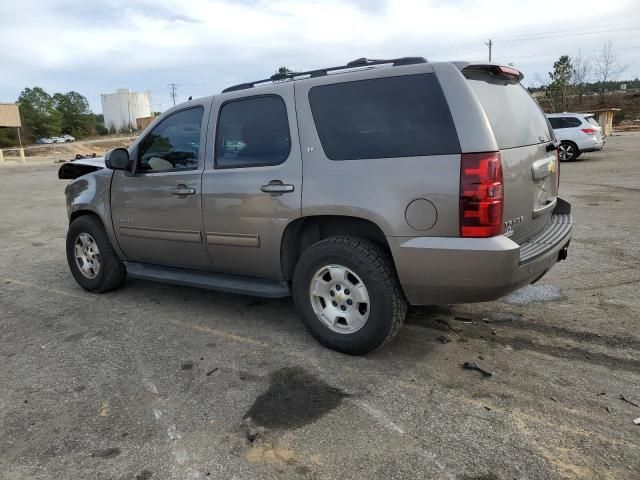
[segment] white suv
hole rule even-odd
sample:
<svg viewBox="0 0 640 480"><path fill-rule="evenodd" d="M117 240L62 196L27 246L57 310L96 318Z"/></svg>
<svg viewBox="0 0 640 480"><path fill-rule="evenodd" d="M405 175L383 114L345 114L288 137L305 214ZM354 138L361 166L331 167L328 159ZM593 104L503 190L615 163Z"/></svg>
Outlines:
<svg viewBox="0 0 640 480"><path fill-rule="evenodd" d="M592 114L570 113L562 113L548 114L547 117L554 131L555 136L560 143L559 150L559 157L561 161L571 161L576 159L584 152L599 150L603 149L604 141L604 137L602 132L602 128Z"/></svg>

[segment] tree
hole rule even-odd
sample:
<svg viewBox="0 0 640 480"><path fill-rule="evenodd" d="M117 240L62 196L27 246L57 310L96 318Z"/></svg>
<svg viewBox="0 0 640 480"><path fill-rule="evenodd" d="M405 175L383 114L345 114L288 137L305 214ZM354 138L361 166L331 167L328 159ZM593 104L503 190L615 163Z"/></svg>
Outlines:
<svg viewBox="0 0 640 480"><path fill-rule="evenodd" d="M53 98L40 87L25 88L19 96L18 101L22 119L25 137L32 140L37 137L44 136L58 135L61 133L63 124L63 115L55 109Z"/></svg>
<svg viewBox="0 0 640 480"><path fill-rule="evenodd" d="M552 93L560 96L562 111L566 110L567 106L567 95L573 71L573 66L570 57L567 55L562 55L553 65L554 71L549 73L551 81L549 88Z"/></svg>
<svg viewBox="0 0 640 480"><path fill-rule="evenodd" d="M279 67L276 73L276 75L287 75L293 73L293 71L289 69L285 66L280 66L282 67Z"/></svg>
<svg viewBox="0 0 640 480"><path fill-rule="evenodd" d="M592 69L592 65L590 59L583 56L579 49L578 53L571 59L573 67L571 78L571 84L576 92L578 93L579 99L579 103L582 103L582 99L585 90L585 86L591 75Z"/></svg>
<svg viewBox="0 0 640 480"><path fill-rule="evenodd" d="M607 88L606 83L613 80L628 68L628 64L621 64L613 48L613 41L606 41L603 45L602 50L593 57L595 78L601 83L600 96L601 94L601 102L604 102L605 89Z"/></svg>
<svg viewBox="0 0 640 480"><path fill-rule="evenodd" d="M64 133L69 133L76 137L81 138L95 132L95 120L90 110L88 101L84 96L76 92L72 91L65 94L58 93L54 94L53 99L54 107L63 115L63 127Z"/></svg>

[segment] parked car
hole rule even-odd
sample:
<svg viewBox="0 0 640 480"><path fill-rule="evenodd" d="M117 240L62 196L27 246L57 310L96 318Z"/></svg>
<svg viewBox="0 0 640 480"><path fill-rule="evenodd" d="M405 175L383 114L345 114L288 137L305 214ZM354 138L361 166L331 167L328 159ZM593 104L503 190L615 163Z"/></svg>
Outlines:
<svg viewBox="0 0 640 480"><path fill-rule="evenodd" d="M63 142L73 142L76 140L75 137L72 136L68 134L65 134L60 137L61 138L65 141Z"/></svg>
<svg viewBox="0 0 640 480"><path fill-rule="evenodd" d="M109 150L103 164L81 160L61 166L59 178L76 178L65 189L69 219L66 249L70 271L83 289L104 293L121 286L126 276L266 297L292 297L306 327L321 344L348 354L362 354L378 348L394 337L405 319L408 304L416 305L491 301L538 280L567 255L572 225L569 203L558 197L559 174L555 139L543 112L520 83L523 74L513 68L488 63L450 62L429 63L420 57L389 60L357 60L343 66L283 75L226 88L221 94L185 102L163 113L130 148Z"/></svg>
<svg viewBox="0 0 640 480"><path fill-rule="evenodd" d="M61 138L63 137L53 136L55 137L50 137L51 142L54 143L65 143L65 139Z"/></svg>
<svg viewBox="0 0 640 480"><path fill-rule="evenodd" d="M38 138L35 143L38 144L49 144L53 143L51 139L50 138L46 138L42 137L44 138Z"/></svg>
<svg viewBox="0 0 640 480"><path fill-rule="evenodd" d="M559 157L561 161L572 161L577 159L582 153L591 151L602 150L605 141L603 135L602 128L592 114L571 113L565 112L564 113L548 114L547 117L554 131L556 138L560 141L559 150Z"/></svg>

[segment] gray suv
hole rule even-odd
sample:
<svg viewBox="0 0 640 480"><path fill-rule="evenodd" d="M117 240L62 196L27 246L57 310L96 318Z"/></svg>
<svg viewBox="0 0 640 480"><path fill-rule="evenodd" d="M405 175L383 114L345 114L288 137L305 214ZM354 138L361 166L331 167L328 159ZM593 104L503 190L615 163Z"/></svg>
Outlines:
<svg viewBox="0 0 640 480"><path fill-rule="evenodd" d="M491 301L540 279L556 262L566 257L572 223L569 204L558 197L559 167L555 137L542 111L520 83L520 71L491 63L446 62L430 63L419 57L388 60L360 59L343 66L281 75L231 87L219 94L178 105L159 116L128 149L111 149L103 161L73 162L62 166L59 177L75 179L65 188L70 223L66 249L70 270L79 284L88 291L105 292L121 286L126 276L265 297L292 296L306 327L316 339L333 350L360 355L380 347L394 337L404 321L408 305Z"/></svg>

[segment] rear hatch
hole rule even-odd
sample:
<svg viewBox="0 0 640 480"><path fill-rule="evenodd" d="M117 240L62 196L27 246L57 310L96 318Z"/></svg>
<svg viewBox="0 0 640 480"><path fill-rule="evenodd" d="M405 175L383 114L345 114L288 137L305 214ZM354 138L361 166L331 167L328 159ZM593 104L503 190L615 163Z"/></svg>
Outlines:
<svg viewBox="0 0 640 480"><path fill-rule="evenodd" d="M585 121L589 123L590 127L586 129L591 128L596 131L595 132L595 136L596 140L600 142L601 141L603 140L603 130L596 119L593 115L588 115L590 116L585 116Z"/></svg>
<svg viewBox="0 0 640 480"><path fill-rule="evenodd" d="M507 74L502 74L500 68L488 65L474 66L464 68L463 73L485 111L497 142L502 163L504 183L504 208L503 213L504 227L503 234L520 244L533 237L548 226L556 202L559 174L553 132L543 112L537 103L519 82L521 77L518 71L508 68L503 69ZM509 70L517 75L508 74Z"/></svg>

